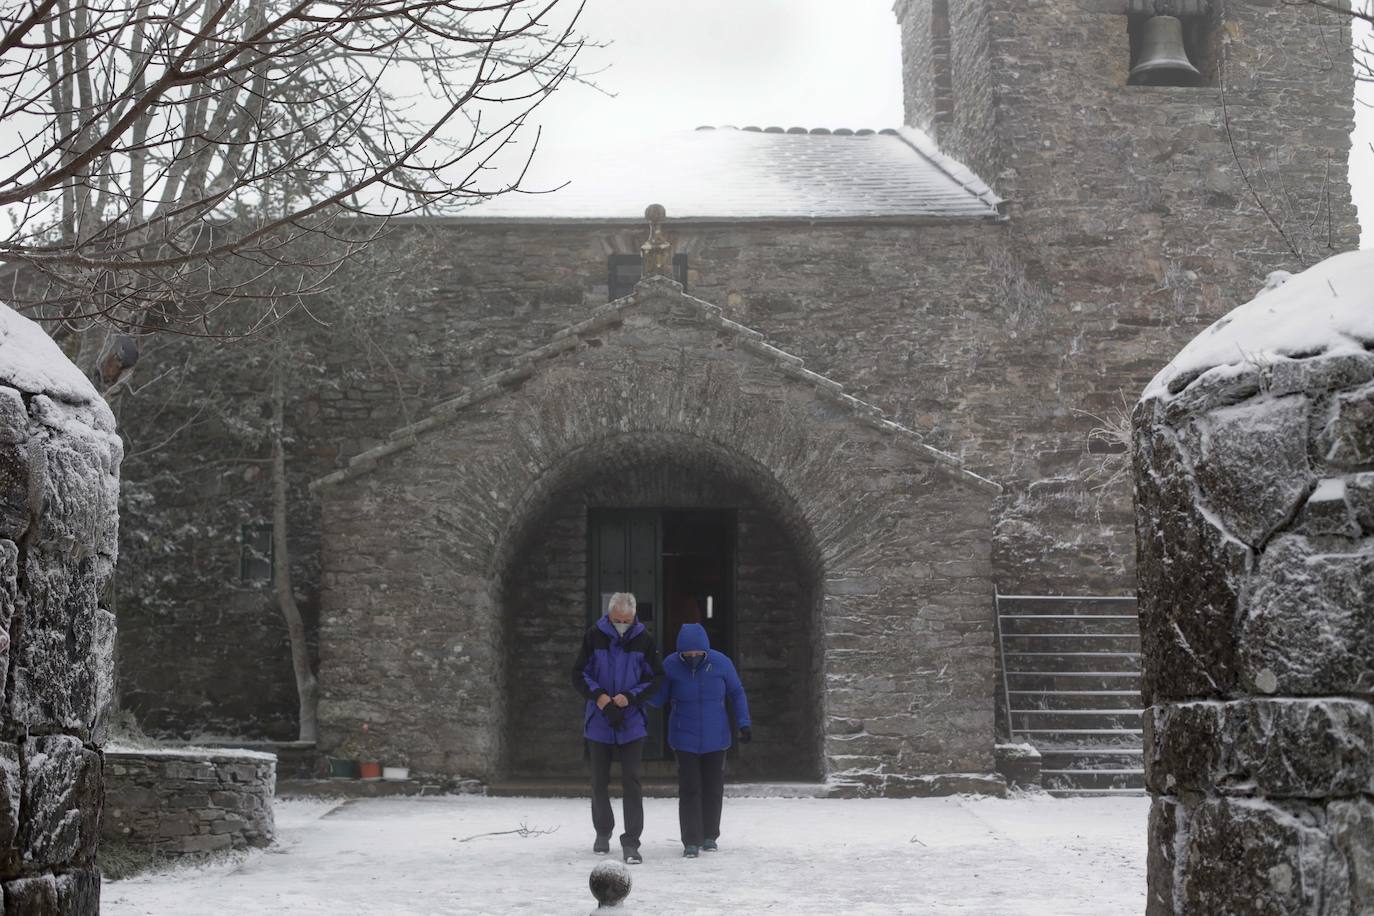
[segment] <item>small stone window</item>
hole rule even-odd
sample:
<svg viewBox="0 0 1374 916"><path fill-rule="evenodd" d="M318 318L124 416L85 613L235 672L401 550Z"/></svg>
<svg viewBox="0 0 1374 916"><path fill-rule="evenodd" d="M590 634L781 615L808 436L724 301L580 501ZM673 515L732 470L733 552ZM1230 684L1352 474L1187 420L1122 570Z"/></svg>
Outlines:
<svg viewBox="0 0 1374 916"><path fill-rule="evenodd" d="M642 277L642 259L640 255L611 255L608 259L608 302L627 296ZM673 259L673 268L674 278L686 291L688 258L686 254L674 254Z"/></svg>
<svg viewBox="0 0 1374 916"><path fill-rule="evenodd" d="M1218 69L1220 21L1210 0L1129 0L1127 28L1131 68L1130 85L1142 86L1213 87L1218 85ZM1198 73L1194 74L1181 67L1163 67L1138 70L1145 63L1176 56L1180 49Z"/></svg>
<svg viewBox="0 0 1374 916"><path fill-rule="evenodd" d="M274 578L272 528L271 524L246 524L241 526L240 555L240 573L241 583L245 585L263 585L271 583Z"/></svg>

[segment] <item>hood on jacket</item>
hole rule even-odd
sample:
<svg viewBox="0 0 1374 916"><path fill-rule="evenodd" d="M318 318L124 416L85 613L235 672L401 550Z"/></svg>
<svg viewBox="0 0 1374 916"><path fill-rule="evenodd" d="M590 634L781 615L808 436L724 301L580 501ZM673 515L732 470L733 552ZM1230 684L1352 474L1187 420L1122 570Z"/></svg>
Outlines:
<svg viewBox="0 0 1374 916"><path fill-rule="evenodd" d="M701 624L690 623L682 625L677 640L677 649L679 653L689 651L707 651L710 647L708 635Z"/></svg>

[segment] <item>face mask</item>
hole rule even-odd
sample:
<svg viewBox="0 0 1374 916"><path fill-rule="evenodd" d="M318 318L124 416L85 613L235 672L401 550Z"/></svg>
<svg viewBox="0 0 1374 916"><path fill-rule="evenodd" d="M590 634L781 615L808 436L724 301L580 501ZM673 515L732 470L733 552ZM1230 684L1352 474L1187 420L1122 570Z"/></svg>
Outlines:
<svg viewBox="0 0 1374 916"><path fill-rule="evenodd" d="M689 666L694 669L700 665L704 659L705 655L685 655L684 658Z"/></svg>
<svg viewBox="0 0 1374 916"><path fill-rule="evenodd" d="M624 636L633 624L619 623L612 622L612 625L616 631L620 636Z"/></svg>

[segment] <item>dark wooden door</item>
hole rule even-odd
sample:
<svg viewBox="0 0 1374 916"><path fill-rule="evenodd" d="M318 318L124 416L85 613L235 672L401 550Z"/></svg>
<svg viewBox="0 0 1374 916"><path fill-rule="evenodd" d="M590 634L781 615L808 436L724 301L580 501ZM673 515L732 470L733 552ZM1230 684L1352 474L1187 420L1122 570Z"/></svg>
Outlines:
<svg viewBox="0 0 1374 916"><path fill-rule="evenodd" d="M635 595L639 620L650 630L661 657L663 636L659 610L661 603L661 512L651 510L595 509L589 515L589 563L587 617L589 626L607 612L611 595L620 592L629 592ZM665 757L664 710L651 708L647 711L649 735L645 742L644 757L653 761Z"/></svg>

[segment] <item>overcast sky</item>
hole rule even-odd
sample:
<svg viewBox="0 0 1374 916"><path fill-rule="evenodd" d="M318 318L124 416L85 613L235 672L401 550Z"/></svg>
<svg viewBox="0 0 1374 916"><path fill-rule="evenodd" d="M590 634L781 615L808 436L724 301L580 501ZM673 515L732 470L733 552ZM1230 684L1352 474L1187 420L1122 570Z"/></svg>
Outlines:
<svg viewBox="0 0 1374 916"><path fill-rule="evenodd" d="M534 118L544 126L537 180L567 178L584 158L601 156L629 138L709 125L879 128L900 126L902 119L900 40L890 0L643 0L588 0L580 28L591 38L612 43L605 49L585 49L579 64L585 72L606 68L595 80L615 98L570 83L548 100ZM1351 178L1366 223L1374 213L1374 156L1368 148L1374 125L1369 108L1360 107ZM1374 245L1367 231L1364 245Z"/></svg>

